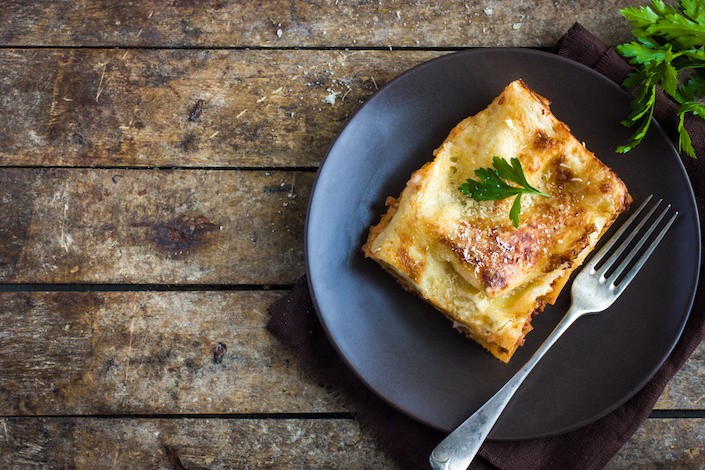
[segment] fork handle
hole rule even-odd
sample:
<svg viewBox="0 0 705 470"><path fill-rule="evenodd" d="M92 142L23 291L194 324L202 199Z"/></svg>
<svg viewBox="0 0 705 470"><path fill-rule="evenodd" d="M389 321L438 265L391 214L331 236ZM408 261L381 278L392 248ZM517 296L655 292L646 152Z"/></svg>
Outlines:
<svg viewBox="0 0 705 470"><path fill-rule="evenodd" d="M578 318L586 312L572 305L567 313L544 342L523 367L493 396L481 407L441 442L432 452L430 456L430 462L433 469L438 470L466 470L501 414L522 383L534 367L555 342L573 323Z"/></svg>

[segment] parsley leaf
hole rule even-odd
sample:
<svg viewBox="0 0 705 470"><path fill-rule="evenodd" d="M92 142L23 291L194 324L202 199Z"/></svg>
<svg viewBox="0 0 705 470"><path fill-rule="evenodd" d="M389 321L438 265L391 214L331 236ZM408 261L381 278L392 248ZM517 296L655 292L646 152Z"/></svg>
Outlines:
<svg viewBox="0 0 705 470"><path fill-rule="evenodd" d="M630 142L617 148L617 152L626 153L639 144L647 133L654 112L657 88L675 100L680 106L678 113L678 139L679 149L692 157L696 157L690 136L684 125L685 114L689 114L705 120L705 108L696 100L705 95L705 77L700 70L705 68L705 4L700 0L680 0L675 7L661 0L653 0L646 6L625 8L619 11L630 23L636 40L616 47L617 52L628 60L635 69L622 84L635 90L628 117L621 123L628 127L637 126ZM686 80L681 79L682 72Z"/></svg>
<svg viewBox="0 0 705 470"><path fill-rule="evenodd" d="M458 188L461 192L477 201L501 200L512 196L516 196L511 208L509 215L514 227L518 227L520 222L521 198L522 194L532 194L546 197L550 196L531 186L527 180L520 162L517 158L511 158L509 162L501 157L493 156L493 168L480 168L474 171L480 181L469 179ZM514 183L518 186L508 184L507 181Z"/></svg>

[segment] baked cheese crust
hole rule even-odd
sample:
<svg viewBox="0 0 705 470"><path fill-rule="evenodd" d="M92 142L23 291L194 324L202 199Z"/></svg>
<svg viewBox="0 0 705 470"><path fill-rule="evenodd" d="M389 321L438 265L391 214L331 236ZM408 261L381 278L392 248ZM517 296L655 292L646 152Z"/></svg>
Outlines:
<svg viewBox="0 0 705 470"><path fill-rule="evenodd" d="M479 343L500 360L508 362L531 328L531 318L548 303L553 304L570 275L582 262L617 216L629 206L631 198L624 183L571 134L569 128L552 114L547 100L529 89L521 80L513 82L483 111L460 122L434 154L435 159L413 173L400 197L387 199L388 210L379 223L371 228L363 252L387 270L407 289L427 300L452 321L454 327ZM522 196L521 226L514 228L508 214L514 198L478 202L462 194L458 188L468 178L476 179L475 169L492 167L492 157L519 158L529 183L552 197Z"/></svg>

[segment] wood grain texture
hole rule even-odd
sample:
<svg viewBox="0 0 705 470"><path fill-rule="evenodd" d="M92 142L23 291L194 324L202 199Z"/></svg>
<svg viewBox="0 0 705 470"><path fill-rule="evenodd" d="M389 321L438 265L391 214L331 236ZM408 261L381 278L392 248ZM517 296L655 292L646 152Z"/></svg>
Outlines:
<svg viewBox="0 0 705 470"><path fill-rule="evenodd" d="M0 50L0 161L0 165L137 167L313 167L319 164L332 140L347 118L382 85L409 68L444 53L415 51L323 51L301 50L269 51L221 50L31 50ZM198 100L204 100L199 118L189 120Z"/></svg>
<svg viewBox="0 0 705 470"><path fill-rule="evenodd" d="M335 0L243 2L232 0L115 1L10 0L2 3L0 44L0 166L25 167L0 169L0 283L255 284L291 284L303 271L303 220L315 168L346 118L385 83L416 64L460 48L498 46L550 47L577 20L611 45L629 39L629 27L617 10L646 0L603 1L527 0L467 1ZM354 421L315 413L347 412L347 408L305 376L293 357L265 330L266 308L282 291L244 291L180 292L70 292L0 293L0 434L0 468L397 468ZM705 468L705 419L648 419L608 468ZM660 409L704 409L705 348L702 344L671 382L656 406ZM152 167L246 169L242 171L156 170ZM183 413L236 415L187 419L175 416ZM219 342L228 346L219 363L212 354ZM128 416L132 413L174 415L168 419ZM314 413L293 420L283 413ZM193 111L202 99L200 114Z"/></svg>
<svg viewBox="0 0 705 470"><path fill-rule="evenodd" d="M372 439L360 429L358 424L350 420L306 419L287 420L248 419L80 419L58 418L54 419L0 418L0 468L97 469L187 469L191 470L224 468L235 469L362 469L394 469L399 468L376 447Z"/></svg>
<svg viewBox="0 0 705 470"><path fill-rule="evenodd" d="M314 174L310 172L229 171L52 169L6 169L0 169L0 199L14 210L0 211L0 237L10 242L0 245L0 283L253 284L289 284L303 274L303 235L304 215Z"/></svg>
<svg viewBox="0 0 705 470"><path fill-rule="evenodd" d="M609 43L627 40L628 24L618 13L619 8L644 3L636 0L611 1L591 0L576 2L554 0L438 1L399 0L379 1L360 0L312 1L282 0L265 2L176 0L167 3L156 0L116 4L108 0L84 2L10 0L4 4L5 27L0 33L0 45L52 45L204 47L316 47L323 46L346 47L354 46L367 47L407 46L418 47L517 46L551 46L577 20Z"/></svg>
<svg viewBox="0 0 705 470"><path fill-rule="evenodd" d="M658 409L705 409L705 387L702 386L705 382L705 342L702 342L695 350L689 359L670 381L655 406ZM698 314L694 312L691 314Z"/></svg>
<svg viewBox="0 0 705 470"><path fill-rule="evenodd" d="M696 419L648 419L606 467L607 470L630 469L662 469L699 470L705 468L705 419Z"/></svg>
<svg viewBox="0 0 705 470"><path fill-rule="evenodd" d="M68 292L0 293L0 323L3 327L0 345L0 415L149 414L185 414L339 412L348 410L327 392L306 377L293 357L265 329L268 307L283 291L218 292ZM670 385L660 408L698 409L704 367L702 354L696 354ZM214 360L213 349L217 343L224 343L227 348L220 364Z"/></svg>
<svg viewBox="0 0 705 470"><path fill-rule="evenodd" d="M0 423L0 465L4 468L119 468L123 469L144 468L174 469L175 456L185 469L215 468L290 468L294 469L325 468L354 469L364 468L397 469L397 465L378 449L370 437L353 421L321 419L272 420L268 419L183 419L1 418ZM702 444L705 434L705 419L649 419L608 465L607 469L664 469L695 470L705 467L705 455Z"/></svg>
<svg viewBox="0 0 705 470"><path fill-rule="evenodd" d="M289 413L346 411L332 396L307 378L287 351L265 328L268 317L267 308L282 292L220 292L0 293L0 324L2 328L0 337L0 415L155 414ZM219 343L225 344L226 350L219 363L214 360L214 346Z"/></svg>

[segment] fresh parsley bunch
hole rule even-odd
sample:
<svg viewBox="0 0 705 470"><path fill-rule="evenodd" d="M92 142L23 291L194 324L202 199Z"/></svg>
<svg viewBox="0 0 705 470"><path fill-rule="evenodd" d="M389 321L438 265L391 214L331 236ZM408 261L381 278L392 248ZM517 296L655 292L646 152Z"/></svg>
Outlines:
<svg viewBox="0 0 705 470"><path fill-rule="evenodd" d="M617 152L626 153L640 143L648 130L654 110L657 85L680 105L678 112L678 148L691 157L696 158L690 136L684 126L684 116L689 113L705 120L705 107L695 100L705 93L705 78L698 69L705 68L705 3L701 0L680 0L676 8L660 0L652 0L649 6L623 8L620 13L630 22L636 41L617 46L616 50L636 68L623 83L627 87L638 87L630 106L630 115L621 123L628 127L639 124L630 142L617 148Z"/></svg>
<svg viewBox="0 0 705 470"><path fill-rule="evenodd" d="M493 168L479 168L474 171L480 181L469 179L459 187L460 192L478 201L499 200L517 195L511 208L509 216L515 228L520 225L521 199L522 194L532 194L546 197L550 196L531 186L527 181L520 162L517 158L511 158L509 163L501 157L493 156ZM508 184L505 180L513 182L516 186Z"/></svg>

